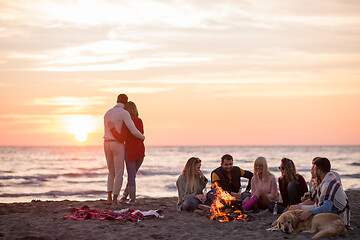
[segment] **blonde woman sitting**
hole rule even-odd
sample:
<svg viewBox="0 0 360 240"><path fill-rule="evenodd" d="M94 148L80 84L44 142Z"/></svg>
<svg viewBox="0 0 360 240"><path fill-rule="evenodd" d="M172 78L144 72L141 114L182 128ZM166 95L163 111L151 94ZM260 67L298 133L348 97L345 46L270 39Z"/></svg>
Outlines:
<svg viewBox="0 0 360 240"><path fill-rule="evenodd" d="M251 180L252 198L246 198L243 203L243 208L246 212L254 207L254 206L259 209L267 209L270 202L275 201L275 202L279 201L279 193L277 185L275 176L269 171L266 159L263 157L258 157L254 162L254 175Z"/></svg>
<svg viewBox="0 0 360 240"><path fill-rule="evenodd" d="M206 177L205 177L200 169L201 167L201 160L195 157L191 157L187 162L181 174L177 179L176 184L178 191L178 204L177 202L178 211L192 211L198 208L199 203L205 202L207 196L202 192L205 188L208 181Z"/></svg>

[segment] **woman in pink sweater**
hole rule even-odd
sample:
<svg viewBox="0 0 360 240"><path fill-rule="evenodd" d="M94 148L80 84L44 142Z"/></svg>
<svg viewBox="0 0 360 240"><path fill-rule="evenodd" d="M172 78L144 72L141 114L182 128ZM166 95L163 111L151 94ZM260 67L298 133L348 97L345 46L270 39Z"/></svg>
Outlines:
<svg viewBox="0 0 360 240"><path fill-rule="evenodd" d="M275 202L279 201L279 193L275 176L270 172L268 168L266 159L263 157L258 157L254 162L254 175L252 179L251 178L251 183L252 197L244 200L243 206L244 210L248 211L255 206L256 208L263 209L267 209L270 202L274 201Z"/></svg>

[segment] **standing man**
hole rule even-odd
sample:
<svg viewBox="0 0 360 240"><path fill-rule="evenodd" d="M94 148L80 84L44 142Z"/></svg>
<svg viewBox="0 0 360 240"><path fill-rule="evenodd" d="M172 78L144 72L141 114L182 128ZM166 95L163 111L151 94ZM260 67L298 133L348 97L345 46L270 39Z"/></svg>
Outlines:
<svg viewBox="0 0 360 240"><path fill-rule="evenodd" d="M250 171L244 170L236 166L233 166L233 158L230 154L226 154L221 157L221 166L212 171L211 176L211 185L212 189L209 193L208 197L214 201L214 196L210 196L215 194L214 187L215 182L224 190L228 192L228 193L236 198L236 200L243 200L247 197L251 197L250 191L251 189L251 179L254 175ZM241 193L239 192L241 189L241 177L244 177L248 179L248 184L246 188L245 192Z"/></svg>
<svg viewBox="0 0 360 240"><path fill-rule="evenodd" d="M107 192L108 194L107 202L113 205L117 205L118 203L117 199L120 192L123 180L125 153L124 142L118 142L113 136L108 125L110 121L113 122L117 131L121 133L122 126L124 122L131 134L140 139L144 141L145 137L135 126L131 118L130 114L124 109L124 105L127 103L128 99L127 95L123 94L119 94L117 100L117 104L112 108L107 111L104 116L104 127L105 131L104 136L104 150L108 168Z"/></svg>
<svg viewBox="0 0 360 240"><path fill-rule="evenodd" d="M318 182L321 182L318 188L316 201L311 210L307 210L302 213L299 218L302 220L308 219L311 215L321 213L332 213L340 215L343 219L346 226L348 229L350 226L350 209L348 199L341 185L337 179L335 174L330 171L331 167L330 161L326 158L320 157L315 160L314 165L314 170Z"/></svg>

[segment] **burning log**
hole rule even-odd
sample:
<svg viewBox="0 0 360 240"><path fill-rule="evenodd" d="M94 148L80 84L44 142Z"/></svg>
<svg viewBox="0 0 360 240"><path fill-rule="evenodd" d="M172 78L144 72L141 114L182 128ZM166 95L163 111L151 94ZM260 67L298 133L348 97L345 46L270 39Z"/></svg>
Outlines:
<svg viewBox="0 0 360 240"><path fill-rule="evenodd" d="M215 181L216 193L216 198L213 202L210 209L209 214L210 219L212 220L216 220L220 222L235 221L241 220L242 221L248 221L248 219L247 215L243 214L242 204L241 201L236 200L235 197L231 196L228 192L224 191Z"/></svg>

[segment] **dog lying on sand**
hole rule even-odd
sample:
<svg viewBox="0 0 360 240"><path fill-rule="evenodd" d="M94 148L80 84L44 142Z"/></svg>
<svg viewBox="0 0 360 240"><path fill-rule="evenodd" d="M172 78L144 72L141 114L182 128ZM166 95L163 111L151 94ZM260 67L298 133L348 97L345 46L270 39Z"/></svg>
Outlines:
<svg viewBox="0 0 360 240"><path fill-rule="evenodd" d="M338 235L346 235L346 230L345 225L343 219L338 215L331 213L322 213L311 216L310 218L304 221L300 221L299 217L303 210L292 210L283 213L277 220L277 224L274 228L268 230L276 230L281 231L288 234L292 233L296 234L303 231L309 233L315 234L311 239L316 239Z"/></svg>

